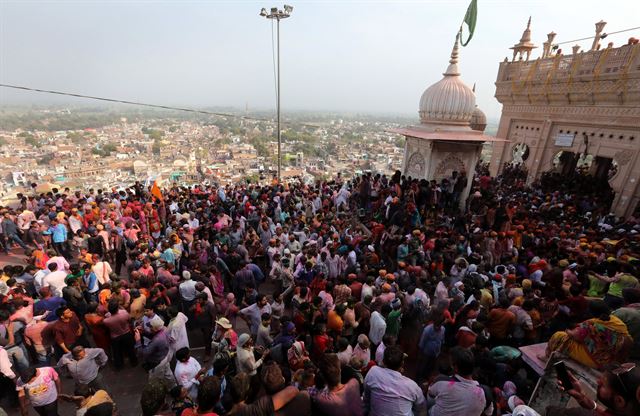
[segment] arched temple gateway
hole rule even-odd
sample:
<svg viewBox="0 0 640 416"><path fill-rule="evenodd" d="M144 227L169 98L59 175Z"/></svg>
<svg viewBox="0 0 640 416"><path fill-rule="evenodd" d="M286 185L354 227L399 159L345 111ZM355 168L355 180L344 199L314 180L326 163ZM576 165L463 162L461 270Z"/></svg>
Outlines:
<svg viewBox="0 0 640 416"><path fill-rule="evenodd" d="M463 208L470 191L474 172L484 143L497 141L502 143L507 140L482 134L486 125L486 116L476 107L474 91L461 80L458 66L459 36L458 32L447 68L441 80L427 88L422 95L419 106L420 124L392 130L391 131L406 136L402 173L413 178L441 181L442 179L455 180L459 177L466 178L466 187L460 196L459 205Z"/></svg>
<svg viewBox="0 0 640 416"><path fill-rule="evenodd" d="M496 97L503 107L497 136L509 141L495 143L491 163L491 175L497 175L507 163L520 163L527 169L529 182L541 177L544 172L554 171L566 177L578 174L591 174L595 184L609 184L616 194L610 210L619 216L629 216L637 210L640 200L640 162L638 155L640 144L640 45L637 39L630 38L626 44L616 48L610 43L605 47L601 47L605 22L599 21L596 25L596 32L589 51L581 51L579 45L572 46L571 53L564 55L560 49L554 52L552 46L556 34L551 32L544 43L541 58L529 61L529 52L535 47L530 41L531 33L529 23L520 42L513 47L514 54L511 62L506 58L500 65L496 83Z"/></svg>

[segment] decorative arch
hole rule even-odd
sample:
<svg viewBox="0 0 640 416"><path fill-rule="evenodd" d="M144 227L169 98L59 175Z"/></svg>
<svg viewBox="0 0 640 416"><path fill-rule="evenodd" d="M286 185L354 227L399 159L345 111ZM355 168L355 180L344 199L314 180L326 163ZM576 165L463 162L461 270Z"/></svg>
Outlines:
<svg viewBox="0 0 640 416"><path fill-rule="evenodd" d="M425 158L420 152L416 151L409 157L406 168L406 175L415 178L420 178L424 176L425 162Z"/></svg>
<svg viewBox="0 0 640 416"><path fill-rule="evenodd" d="M464 162L457 156L451 153L449 153L438 165L435 171L434 177L441 178L450 176L453 171L461 172L466 171Z"/></svg>

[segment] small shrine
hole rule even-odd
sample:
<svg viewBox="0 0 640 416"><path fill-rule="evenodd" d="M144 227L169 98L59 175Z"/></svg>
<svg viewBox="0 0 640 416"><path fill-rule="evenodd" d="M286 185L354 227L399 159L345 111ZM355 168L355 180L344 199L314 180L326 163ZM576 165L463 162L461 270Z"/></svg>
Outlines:
<svg viewBox="0 0 640 416"><path fill-rule="evenodd" d="M451 54L448 66L441 80L427 88L422 95L419 105L420 124L391 130L391 131L406 136L402 174L408 178L434 180L440 183L443 179L452 180L462 180L467 183L460 197L460 209L464 207L472 185L475 168L485 142L506 141L483 133L486 123L486 116L476 105L475 92L461 80L458 64L460 32L458 33Z"/></svg>
<svg viewBox="0 0 640 416"><path fill-rule="evenodd" d="M533 49L538 48L531 41L531 31L530 27L531 23L531 17L529 17L526 28L519 42L509 49L513 49L513 56L512 61L515 61L517 56L519 56L519 60L524 60L528 61L531 53ZM555 36L555 33L552 34Z"/></svg>

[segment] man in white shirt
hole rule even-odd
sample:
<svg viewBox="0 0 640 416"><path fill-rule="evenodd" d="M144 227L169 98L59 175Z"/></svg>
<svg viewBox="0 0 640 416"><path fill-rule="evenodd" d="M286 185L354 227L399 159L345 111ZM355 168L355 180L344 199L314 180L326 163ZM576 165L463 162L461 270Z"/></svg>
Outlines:
<svg viewBox="0 0 640 416"><path fill-rule="evenodd" d="M65 280L68 274L66 270L58 270L58 266L57 263L50 263L48 266L50 273L44 277L42 287L49 286L51 293L57 296L62 297L62 290L66 285Z"/></svg>
<svg viewBox="0 0 640 416"><path fill-rule="evenodd" d="M455 373L454 377L449 380L439 381L431 385L428 392L430 398L434 399L435 403L428 412L430 416L478 415L492 414L493 410L491 406L485 410L486 400L484 391L477 381L473 380L472 375L474 368L475 362L473 353L469 350L461 347L454 347L451 351L452 362Z"/></svg>
<svg viewBox="0 0 640 416"><path fill-rule="evenodd" d="M386 331L387 324L384 316L382 315L386 312L388 314L390 310L390 306L386 303L382 308L382 314L377 311L372 312L370 319L370 325L369 338L372 344L376 346L380 344L384 335Z"/></svg>
<svg viewBox="0 0 640 416"><path fill-rule="evenodd" d="M181 297L183 301L189 304L194 301L197 294L196 286L197 282L193 281L191 278L191 273L188 271L183 271L182 276L184 280L179 286L179 292Z"/></svg>
<svg viewBox="0 0 640 416"><path fill-rule="evenodd" d="M446 277L438 283L435 290L435 301L437 305L441 301L449 300L449 290L451 286L451 278Z"/></svg>
<svg viewBox="0 0 640 416"><path fill-rule="evenodd" d="M50 272L49 268L45 268L35 273L34 278L34 285L37 292L39 293L41 288L42 288L44 283L44 279Z"/></svg>
<svg viewBox="0 0 640 416"><path fill-rule="evenodd" d="M109 263L100 259L99 255L93 253L93 258L94 264L92 269L95 274L100 285L102 285L110 282L111 280L109 276L112 272L112 269Z"/></svg>
<svg viewBox="0 0 640 416"><path fill-rule="evenodd" d="M199 380L206 371L206 368L203 369L197 360L190 356L190 352L189 348L185 347L180 349L176 352L176 366L174 372L175 377L178 384L186 389L189 395L194 401L197 400L197 393L199 384Z"/></svg>
<svg viewBox="0 0 640 416"><path fill-rule="evenodd" d="M7 353L5 349L0 345L0 373L11 380L15 380L16 376L12 369L12 365Z"/></svg>
<svg viewBox="0 0 640 416"><path fill-rule="evenodd" d="M25 232L29 230L32 221L36 221L37 219L32 211L28 210L24 210L18 215L17 220L17 224L20 229Z"/></svg>
<svg viewBox="0 0 640 416"><path fill-rule="evenodd" d="M62 256L58 256L53 252L49 251L51 252L48 253L50 257L48 261L46 263L47 268L49 264L54 263L57 265L57 269L59 270L63 270L68 271L70 266L66 259Z"/></svg>
<svg viewBox="0 0 640 416"><path fill-rule="evenodd" d="M425 399L421 389L413 380L402 375L405 354L399 346L390 346L385 350L384 359L384 366L375 366L370 369L364 381L364 396L365 414L372 416L385 416L406 415L425 416L427 412ZM463 415L472 413L459 413Z"/></svg>

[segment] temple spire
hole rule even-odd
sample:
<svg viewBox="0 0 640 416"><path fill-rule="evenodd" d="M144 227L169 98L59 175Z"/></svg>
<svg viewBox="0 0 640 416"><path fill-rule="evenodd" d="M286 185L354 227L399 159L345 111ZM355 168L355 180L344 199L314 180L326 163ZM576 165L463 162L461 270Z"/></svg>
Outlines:
<svg viewBox="0 0 640 416"><path fill-rule="evenodd" d="M458 76L460 75L458 67L458 62L459 42L461 33L461 29L456 35L454 45L451 54L448 67L446 71L443 75L448 76Z"/></svg>

